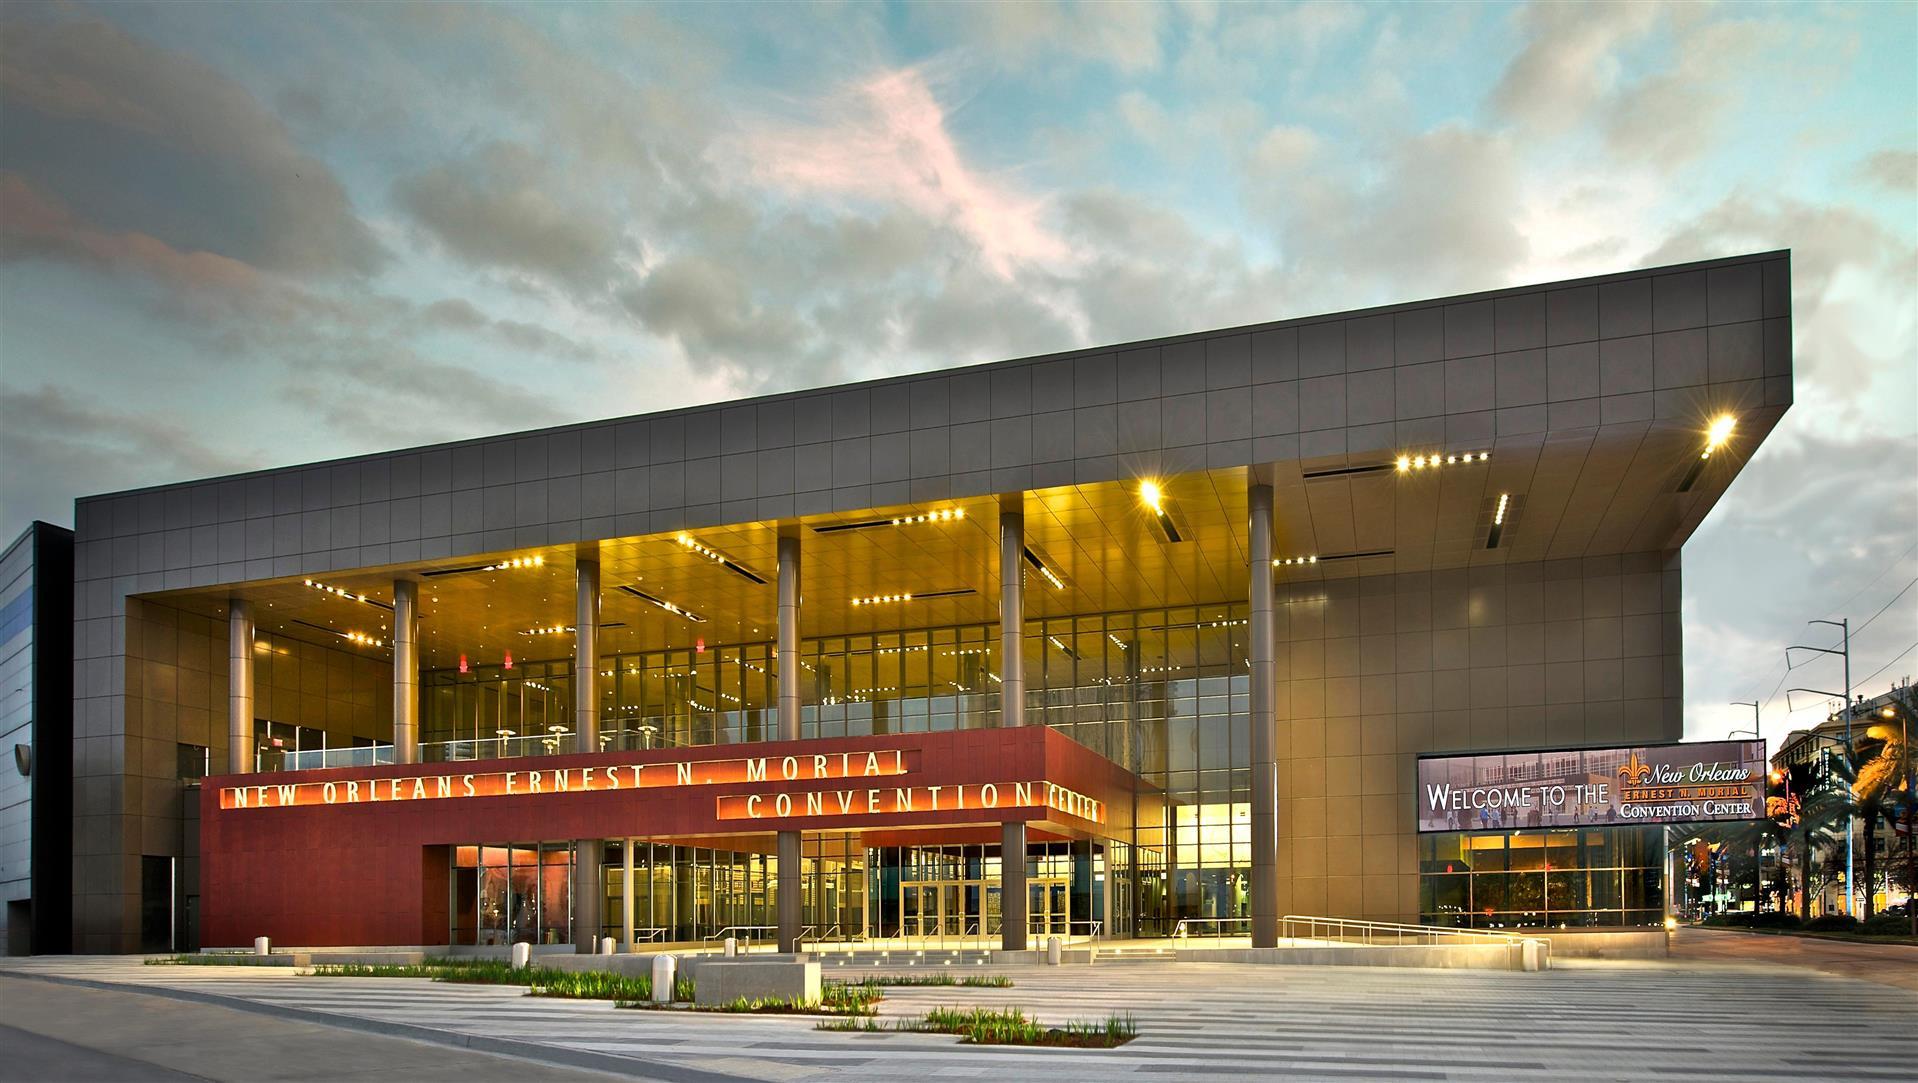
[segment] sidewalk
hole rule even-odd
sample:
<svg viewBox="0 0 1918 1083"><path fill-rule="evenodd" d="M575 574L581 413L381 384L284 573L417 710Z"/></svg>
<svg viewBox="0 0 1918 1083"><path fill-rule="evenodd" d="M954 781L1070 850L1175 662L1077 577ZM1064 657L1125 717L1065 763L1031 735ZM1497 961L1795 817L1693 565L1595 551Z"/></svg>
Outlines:
<svg viewBox="0 0 1918 1083"><path fill-rule="evenodd" d="M508 1079L541 1083L587 1083L617 1078L607 1074L362 1032L213 1005L169 999L133 991L114 991L60 984L0 974L0 1047L8 1052L0 1061L0 1083L91 1080L112 1081L260 1080L309 1081L383 1077L421 1083L463 1083Z"/></svg>
<svg viewBox="0 0 1918 1083"><path fill-rule="evenodd" d="M1918 946L1893 943L1875 944L1786 935L1759 934L1733 930L1681 927L1673 932L1671 959L1770 964L1803 967L1828 974L1918 991Z"/></svg>

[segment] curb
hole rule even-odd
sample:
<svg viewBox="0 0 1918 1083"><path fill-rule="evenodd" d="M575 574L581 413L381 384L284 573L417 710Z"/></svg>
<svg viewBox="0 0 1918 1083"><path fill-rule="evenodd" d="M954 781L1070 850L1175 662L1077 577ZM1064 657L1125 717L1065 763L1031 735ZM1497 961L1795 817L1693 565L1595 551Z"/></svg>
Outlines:
<svg viewBox="0 0 1918 1083"><path fill-rule="evenodd" d="M414 1024L376 1020L315 1010L263 1003L227 995L159 986L135 985L6 969L0 975L105 991L138 994L226 1008L300 1022L318 1023L338 1028L441 1045L665 1083L755 1083L746 1077L605 1053L481 1035L468 1035Z"/></svg>

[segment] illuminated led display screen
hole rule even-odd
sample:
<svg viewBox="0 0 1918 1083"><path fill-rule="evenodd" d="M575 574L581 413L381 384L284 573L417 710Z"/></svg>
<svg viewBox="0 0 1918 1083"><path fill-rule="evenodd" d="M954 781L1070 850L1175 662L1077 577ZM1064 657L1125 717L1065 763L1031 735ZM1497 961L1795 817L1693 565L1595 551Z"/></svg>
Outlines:
<svg viewBox="0 0 1918 1083"><path fill-rule="evenodd" d="M1418 831L1427 832L1528 829L1604 825L1655 825L1686 822L1752 820L1765 815L1766 746L1762 741L1732 741L1587 749L1549 750L1419 758L1417 771Z"/></svg>

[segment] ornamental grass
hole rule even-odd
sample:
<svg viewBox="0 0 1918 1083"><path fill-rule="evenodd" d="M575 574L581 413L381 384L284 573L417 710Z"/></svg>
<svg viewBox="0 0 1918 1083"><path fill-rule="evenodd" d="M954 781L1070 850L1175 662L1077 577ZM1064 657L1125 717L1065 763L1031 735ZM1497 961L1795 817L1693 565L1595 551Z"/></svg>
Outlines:
<svg viewBox="0 0 1918 1083"><path fill-rule="evenodd" d="M820 1023L816 1029L853 1032L874 1032L885 1031L953 1034L960 1036L962 1043L1080 1048L1113 1048L1137 1037L1137 1026L1130 1014L1108 1016L1104 1021L1070 1021L1057 1026L1042 1025L1018 1009L940 1008L929 1010L921 1020L899 1019L886 1025L873 1018L834 1019Z"/></svg>

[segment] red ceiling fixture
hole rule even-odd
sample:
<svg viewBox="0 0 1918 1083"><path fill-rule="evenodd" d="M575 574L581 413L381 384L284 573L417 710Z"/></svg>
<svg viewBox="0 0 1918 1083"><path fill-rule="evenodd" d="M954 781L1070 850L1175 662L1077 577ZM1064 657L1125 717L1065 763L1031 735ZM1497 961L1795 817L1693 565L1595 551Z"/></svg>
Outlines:
<svg viewBox="0 0 1918 1083"><path fill-rule="evenodd" d="M510 651L504 652L503 668L509 670L513 668L513 660Z"/></svg>
<svg viewBox="0 0 1918 1083"><path fill-rule="evenodd" d="M706 648L703 637L696 639L696 653L700 653L703 654Z"/></svg>
<svg viewBox="0 0 1918 1083"><path fill-rule="evenodd" d="M467 674L469 671L469 663L466 655L463 653L459 656L458 671L461 674Z"/></svg>

